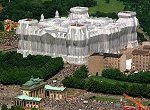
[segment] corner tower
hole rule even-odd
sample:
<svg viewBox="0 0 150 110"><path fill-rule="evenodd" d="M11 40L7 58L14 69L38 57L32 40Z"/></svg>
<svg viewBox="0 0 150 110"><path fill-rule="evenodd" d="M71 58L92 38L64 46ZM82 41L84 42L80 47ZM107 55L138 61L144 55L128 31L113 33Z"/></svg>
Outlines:
<svg viewBox="0 0 150 110"><path fill-rule="evenodd" d="M118 15L119 19L116 21L119 23L124 23L126 25L126 29L127 35L126 34L127 40L127 48L132 48L138 46L137 35L137 30L139 26L139 22L137 18L136 17L136 12L128 11L122 11L124 12L119 12Z"/></svg>
<svg viewBox="0 0 150 110"><path fill-rule="evenodd" d="M85 19L89 18L88 9L87 7L74 7L70 9L70 13L71 12L69 16L70 19L73 20L81 19Z"/></svg>

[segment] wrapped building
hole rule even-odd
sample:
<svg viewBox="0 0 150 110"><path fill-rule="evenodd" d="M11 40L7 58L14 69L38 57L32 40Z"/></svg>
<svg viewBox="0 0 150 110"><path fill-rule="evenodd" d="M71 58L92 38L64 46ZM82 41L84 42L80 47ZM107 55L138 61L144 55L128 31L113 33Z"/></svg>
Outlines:
<svg viewBox="0 0 150 110"><path fill-rule="evenodd" d="M34 55L46 55L54 57L61 57L67 62L77 64L83 64L87 63L88 57L94 53L118 53L121 49L132 48L138 46L137 37L137 32L136 32L139 24L135 12L128 11L124 11L119 13L118 14L119 19L117 20L106 17L102 17L98 18L94 17L89 17L88 11L88 7L74 7L70 9L70 13L68 17L60 17L58 12L57 10L54 18L46 19L44 19L44 15L42 13L40 21L33 19L25 19L19 20L19 24L20 24L16 31L17 36L18 34L19 40L17 52L23 54L24 57L28 56L29 54Z"/></svg>

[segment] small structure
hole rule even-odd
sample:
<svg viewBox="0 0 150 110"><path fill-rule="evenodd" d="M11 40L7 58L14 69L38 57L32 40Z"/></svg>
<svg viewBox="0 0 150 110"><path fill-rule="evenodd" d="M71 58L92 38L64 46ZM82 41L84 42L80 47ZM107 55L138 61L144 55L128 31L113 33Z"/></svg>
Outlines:
<svg viewBox="0 0 150 110"><path fill-rule="evenodd" d="M41 14L41 19L40 20L41 22L44 21L44 16L45 15Z"/></svg>
<svg viewBox="0 0 150 110"><path fill-rule="evenodd" d="M19 105L23 107L28 109L33 108L40 108L42 105L42 98L35 97L31 97L27 95L20 95L14 98L17 99L15 101L15 105Z"/></svg>
<svg viewBox="0 0 150 110"><path fill-rule="evenodd" d="M35 78L31 77L29 81L28 81L24 84L22 86L21 90L22 94L16 97L15 98L15 105L19 105L23 107L28 109L33 108L34 108L34 107L38 109L39 108L43 105L42 102L42 98L44 98L45 97L44 92L45 94L44 87L46 83L46 82L43 81L43 79Z"/></svg>
<svg viewBox="0 0 150 110"><path fill-rule="evenodd" d="M140 71L144 70L145 71L149 71L150 69L150 46L146 45L145 46L144 45L142 49L134 49L132 52L132 69L135 71Z"/></svg>
<svg viewBox="0 0 150 110"><path fill-rule="evenodd" d="M47 82L43 82L43 79L35 78L35 80L32 76L31 79L24 84L22 86L21 90L23 95L27 95L33 97L39 97L44 98L44 87L46 83Z"/></svg>
<svg viewBox="0 0 150 110"><path fill-rule="evenodd" d="M55 13L55 18L59 18L59 14L58 9Z"/></svg>
<svg viewBox="0 0 150 110"><path fill-rule="evenodd" d="M47 83L42 80L44 79L35 78L31 77L29 81L28 81L24 84L22 86L21 90L22 94L15 97L15 103L13 104L18 105L19 105L25 108L26 109L36 108L38 109L43 107L44 103L43 99L46 97L53 98L51 99L59 100L63 98L64 96L65 98L65 91L64 93L65 87L56 87L48 85L45 84Z"/></svg>
<svg viewBox="0 0 150 110"><path fill-rule="evenodd" d="M56 87L48 85L45 85L45 97L47 97L57 100L59 100L65 97L66 95L65 91L65 87Z"/></svg>

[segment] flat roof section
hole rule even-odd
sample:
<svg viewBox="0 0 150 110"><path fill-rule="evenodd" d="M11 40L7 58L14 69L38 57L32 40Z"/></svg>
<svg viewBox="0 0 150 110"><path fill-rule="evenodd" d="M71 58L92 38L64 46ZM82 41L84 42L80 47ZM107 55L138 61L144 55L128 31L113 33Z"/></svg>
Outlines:
<svg viewBox="0 0 150 110"><path fill-rule="evenodd" d="M65 87L56 87L48 85L45 85L45 88L43 89L47 90L60 91L64 91L65 89Z"/></svg>
<svg viewBox="0 0 150 110"><path fill-rule="evenodd" d="M41 101L42 98L35 97L31 97L26 95L20 95L16 97L14 97L20 99L21 100L34 101L38 102Z"/></svg>

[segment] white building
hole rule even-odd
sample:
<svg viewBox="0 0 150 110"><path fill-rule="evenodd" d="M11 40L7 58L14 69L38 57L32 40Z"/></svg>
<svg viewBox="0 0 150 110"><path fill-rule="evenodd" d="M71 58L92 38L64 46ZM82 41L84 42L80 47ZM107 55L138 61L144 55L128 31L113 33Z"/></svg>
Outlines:
<svg viewBox="0 0 150 110"><path fill-rule="evenodd" d="M89 56L94 53L117 53L122 49L124 49L128 47L135 47L138 45L137 38L137 33L136 31L139 24L135 12L126 11L118 13L119 20L115 20L107 17L103 17L98 18L94 17L89 17L88 11L88 7L74 7L70 9L70 13L68 17L59 17L59 14L57 10L54 18L46 19L44 19L44 15L42 13L41 18L41 20L39 21L32 19L27 19L19 20L19 24L20 24L16 31L16 33L19 37L19 42L17 52L23 54L24 58L25 57L30 54L33 55L48 55L54 57L59 57L57 56L63 57L64 61L71 63L79 64L83 64L87 62L88 56Z"/></svg>

